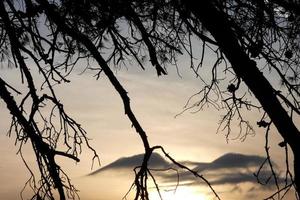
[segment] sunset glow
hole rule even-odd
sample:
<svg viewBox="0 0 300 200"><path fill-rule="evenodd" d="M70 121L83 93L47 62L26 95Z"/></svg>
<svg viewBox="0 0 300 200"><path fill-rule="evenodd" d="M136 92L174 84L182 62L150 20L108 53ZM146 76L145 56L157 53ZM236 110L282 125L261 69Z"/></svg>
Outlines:
<svg viewBox="0 0 300 200"><path fill-rule="evenodd" d="M190 187L178 187L176 191L172 190L168 191L164 191L162 192L162 196L164 200L181 200L185 199L192 200L207 200L206 196L204 194L198 193L192 188ZM159 196L156 191L152 191L154 192L150 193L151 200L161 200Z"/></svg>

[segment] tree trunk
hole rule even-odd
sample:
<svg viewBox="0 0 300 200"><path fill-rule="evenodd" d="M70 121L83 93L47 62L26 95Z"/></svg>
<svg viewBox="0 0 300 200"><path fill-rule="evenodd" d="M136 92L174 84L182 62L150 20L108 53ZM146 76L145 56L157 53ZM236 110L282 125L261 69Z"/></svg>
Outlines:
<svg viewBox="0 0 300 200"><path fill-rule="evenodd" d="M296 189L299 197L300 195L300 149L299 147L295 147L296 149L294 150L293 148L294 156L294 171L295 181L294 179L296 187Z"/></svg>
<svg viewBox="0 0 300 200"><path fill-rule="evenodd" d="M238 40L234 31L227 20L227 17L214 6L210 0L201 1L201 6L197 5L196 1L187 1L186 5L191 12L201 21L204 26L211 34L214 37L222 51L230 62L234 71L238 77L242 78L242 79L253 93L267 113L281 135L291 148L294 154L294 171L296 188L298 195L300 192L300 149L297 145L300 141L299 131L277 98L275 91L263 74L258 68L255 61L251 60L244 50L239 44Z"/></svg>

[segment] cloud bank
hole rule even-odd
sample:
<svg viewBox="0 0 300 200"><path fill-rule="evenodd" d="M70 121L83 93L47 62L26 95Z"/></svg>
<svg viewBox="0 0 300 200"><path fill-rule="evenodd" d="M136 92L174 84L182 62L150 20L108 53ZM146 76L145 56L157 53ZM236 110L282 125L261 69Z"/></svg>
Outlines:
<svg viewBox="0 0 300 200"><path fill-rule="evenodd" d="M117 160L93 172L88 175L95 175L105 171L114 170L131 170L135 168L136 167L141 165L143 160L144 154L140 154L132 156L128 157L124 157ZM153 153L150 159L149 163L149 167L152 168L166 168L170 166L170 163L165 160L161 155L157 153Z"/></svg>
<svg viewBox="0 0 300 200"><path fill-rule="evenodd" d="M261 164L265 161L264 157L256 155L247 155L235 153L229 153L223 155L211 162L194 162L186 161L182 163L192 163L194 166L193 170L198 172L199 174L203 174L210 182L213 185L220 185L229 184L233 185L243 183L257 183L257 179L254 175L257 171ZM110 171L119 170L131 170L137 166L141 165L144 154L134 155L135 156L121 158L93 172L88 175L96 175L102 172L112 170ZM171 168L177 168L165 159L160 155L154 152L149 162L149 168L164 169ZM190 185L199 184L199 183L191 173L182 170L178 169L179 179L180 181ZM167 183L177 183L178 179L177 173L168 173L160 172L155 174L164 182ZM270 169L264 167L260 173L260 179L262 182L266 180L270 177L271 173ZM271 179L269 182L269 186L275 185L274 180ZM284 181L281 177L278 180L279 184Z"/></svg>

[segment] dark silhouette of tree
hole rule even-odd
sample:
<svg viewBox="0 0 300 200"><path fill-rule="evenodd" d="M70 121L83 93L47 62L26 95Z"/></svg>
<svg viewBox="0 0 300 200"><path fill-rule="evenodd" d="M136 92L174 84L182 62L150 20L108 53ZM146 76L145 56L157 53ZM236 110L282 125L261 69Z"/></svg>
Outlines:
<svg viewBox="0 0 300 200"><path fill-rule="evenodd" d="M131 108L129 96L112 71L112 67L135 62L143 69L148 59L159 75L167 75L166 65L173 65L178 68L177 61L181 55L189 57L191 68L204 85L198 93L191 97L198 100L194 105L187 101L186 110L194 108L201 110L207 104L228 111L221 119L219 130L225 131L227 139L231 132L231 122L237 118L241 134L237 137L243 140L254 131L251 125L243 115L244 111L256 109L264 112L256 125L266 129L266 148L267 160L261 165L268 164L272 171L272 175L277 185L277 191L269 198L273 198L278 194L287 192L293 186L296 191L296 198L299 198L300 178L300 147L297 146L300 136L294 120L300 115L299 69L300 3L292 0L222 0L204 0L200 2L175 0L143 0L139 1L107 0L63 0L59 1L37 0L5 0L0 2L0 50L2 61L19 68L23 83L28 87L21 101L17 102L15 96L22 94L0 77L0 95L12 116L11 133L15 133L21 151L24 144L29 140L35 153L40 173L40 182L35 181L34 173L28 182L35 194L32 199L54 199L53 189L58 191L60 199L76 198L77 194L67 175L55 161L55 156L63 156L78 161L82 145L87 145L94 153L93 161L98 158L97 152L89 145L85 130L65 112L62 104L56 95L54 85L64 82L69 82L68 77L80 59L86 61L88 70L94 70L99 79L101 72L105 74L123 101L125 113L143 142L145 154L142 164L135 169L136 175L133 185L136 190L135 199L149 199L147 180L152 179L159 194L159 186L147 164L153 152L159 150L171 161L179 167L190 172L207 183L219 200L218 195L203 176L174 160L161 146L150 146L146 134ZM273 168L269 152L268 142L271 125L275 126L283 140L279 145L284 148L286 155L286 185L282 187L276 182L278 174ZM204 81L200 72L206 57L206 50L215 54L215 64L210 68L211 74L210 82ZM30 69L35 67L44 79L42 85L37 85ZM267 79L270 74L278 76L280 84L274 85ZM294 172L290 169L288 157L289 149L293 152ZM89 60L93 60L99 65L95 68L89 65ZM226 92L220 89L219 84L228 84ZM64 143L65 150L58 150L57 144ZM252 95L256 96L257 103L248 99ZM51 113L44 111L45 107L52 107ZM257 175L259 181L260 168ZM247 87L248 91L241 88Z"/></svg>

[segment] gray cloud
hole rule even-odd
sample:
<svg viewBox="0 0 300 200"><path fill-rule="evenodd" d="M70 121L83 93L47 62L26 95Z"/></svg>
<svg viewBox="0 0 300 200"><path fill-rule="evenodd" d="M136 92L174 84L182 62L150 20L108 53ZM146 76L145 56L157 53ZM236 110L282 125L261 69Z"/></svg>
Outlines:
<svg viewBox="0 0 300 200"><path fill-rule="evenodd" d="M143 160L144 154L138 154L140 155L136 155L128 157L124 157L117 160L89 174L90 175L95 175L104 171L113 170L119 170L126 169L131 170L135 168L136 167L141 165ZM166 168L171 165L170 164L170 163L166 161L162 156L157 153L153 153L149 161L149 167L152 168Z"/></svg>
<svg viewBox="0 0 300 200"><path fill-rule="evenodd" d="M265 157L254 155L248 155L233 153L224 154L224 155L209 163L198 163L193 170L198 172L199 174L203 174L209 181L213 185L217 185L232 184L232 185L249 182L253 183L257 183L257 179L254 175L257 171L261 164L265 161ZM273 178L269 180L272 173L267 167L263 167L259 174L259 180L262 182L268 181L268 185L271 187L276 184ZM187 183L191 185L199 183L191 173L185 171L183 172L179 172L180 181L189 182ZM176 182L178 177L173 175L167 174L161 174L161 176L165 182ZM278 177L278 182L279 184L284 182L284 178ZM276 167L275 162L272 166Z"/></svg>
<svg viewBox="0 0 300 200"><path fill-rule="evenodd" d="M264 162L265 158L260 156L254 155L246 155L234 153L229 153L222 156L210 163L204 166L202 165L201 164L198 168L199 171L208 170L206 169L212 170L223 169L242 168L254 167L258 166Z"/></svg>
<svg viewBox="0 0 300 200"><path fill-rule="evenodd" d="M254 183L258 182L254 174L260 165L264 162L265 158L261 156L253 155L248 155L233 153L229 153L222 156L211 162L206 163L200 162L196 162L184 161L183 164L191 164L195 166L192 170L200 172L198 174L203 174L210 182L212 185L216 185L231 184L231 185L249 182ZM97 170L88 175L95 175L104 171L111 170L131 170L135 167L141 165L144 154L134 155L135 156L121 158L104 167ZM164 159L163 157L156 153L154 153L151 158L149 162L149 168L164 169L171 167L175 168L174 165ZM187 185L200 184L191 173L178 169L180 181L184 181ZM168 183L173 183L177 182L178 178L175 172L172 173L156 172L156 176L158 176L163 182ZM266 180L271 176L271 172L268 168L263 168L260 173L260 180ZM275 185L274 180L270 179L269 184L270 186ZM281 177L278 180L279 184L284 181Z"/></svg>

